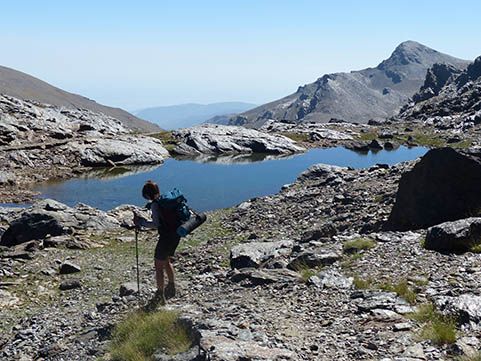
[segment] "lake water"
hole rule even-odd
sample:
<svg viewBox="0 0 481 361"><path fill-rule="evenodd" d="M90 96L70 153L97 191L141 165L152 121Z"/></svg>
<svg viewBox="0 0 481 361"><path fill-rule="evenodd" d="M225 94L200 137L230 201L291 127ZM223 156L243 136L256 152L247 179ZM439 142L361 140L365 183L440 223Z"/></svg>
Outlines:
<svg viewBox="0 0 481 361"><path fill-rule="evenodd" d="M185 160L167 159L163 165L153 168L146 167L129 170L123 169L103 170L78 178L60 182L51 182L38 185L35 190L42 192L41 198L52 198L71 206L81 202L105 210L111 209L121 204L135 204L140 206L146 204L141 195L141 189L145 181L151 179L158 183L162 192L176 187L184 193L191 207L201 211L230 207L248 199L276 193L285 184L294 182L299 174L314 164L321 163L358 168L369 167L378 163L391 164L415 159L425 154L428 149L421 147L412 148L402 147L392 151L380 151L375 153L361 154L339 147L338 148L312 149L305 153L284 158L272 159L263 157L249 158L228 158Z"/></svg>

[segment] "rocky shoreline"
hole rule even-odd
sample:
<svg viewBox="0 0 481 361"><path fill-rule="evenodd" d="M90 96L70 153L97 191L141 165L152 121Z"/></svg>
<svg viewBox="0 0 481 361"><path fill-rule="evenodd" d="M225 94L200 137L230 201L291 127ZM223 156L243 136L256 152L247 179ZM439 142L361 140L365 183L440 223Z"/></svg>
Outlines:
<svg viewBox="0 0 481 361"><path fill-rule="evenodd" d="M276 195L249 200L231 209L211 212L208 223L182 242L176 260L181 292L166 307L181 312L182 318L196 333L196 342L188 353L176 356L178 360L302 360L446 360L477 355L481 327L479 254L472 247L481 233L477 217L412 230L392 231L384 228L393 207L409 190L399 188L400 180L421 166L429 166L431 154L450 152L447 148L428 153L420 162L408 162L390 166L380 165L361 170L321 165L314 166L300 175L295 183L286 186ZM135 279L133 233L119 226L128 222L133 207L126 206L104 213L83 205L73 209L52 201L43 201L26 210L2 209L0 216L3 245L0 249L2 279L0 286L2 304L0 354L3 358L15 360L93 360L108 356L109 337L114 325L140 304L128 283ZM428 324L414 316L430 304L440 313L456 318L456 339L451 342L438 342L423 335ZM142 233L141 238L142 301L146 301L153 293L152 246L155 233ZM445 249L436 252L436 244L465 242L469 247L461 252ZM27 240L24 231L41 220L46 225L43 233ZM458 163L447 163L443 172L449 175ZM473 159L479 177L479 153ZM156 360L173 359L158 352ZM459 157L472 157L460 151Z"/></svg>

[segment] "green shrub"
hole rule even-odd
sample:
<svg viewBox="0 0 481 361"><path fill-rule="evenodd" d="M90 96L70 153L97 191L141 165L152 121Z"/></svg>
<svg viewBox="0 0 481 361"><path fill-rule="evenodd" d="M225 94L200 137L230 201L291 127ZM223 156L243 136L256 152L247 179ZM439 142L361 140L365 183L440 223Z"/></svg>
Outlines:
<svg viewBox="0 0 481 361"><path fill-rule="evenodd" d="M152 356L156 351L160 349L169 354L174 354L187 351L192 345L192 340L188 330L178 322L178 313L164 310L156 313L149 313L137 311L129 315L124 321L117 325L113 333L110 347L112 360L119 361L145 361L152 360Z"/></svg>
<svg viewBox="0 0 481 361"><path fill-rule="evenodd" d="M374 240L367 238L358 238L353 240L345 242L343 245L343 251L346 253L356 253L362 250L367 250L372 248L376 246L376 242Z"/></svg>

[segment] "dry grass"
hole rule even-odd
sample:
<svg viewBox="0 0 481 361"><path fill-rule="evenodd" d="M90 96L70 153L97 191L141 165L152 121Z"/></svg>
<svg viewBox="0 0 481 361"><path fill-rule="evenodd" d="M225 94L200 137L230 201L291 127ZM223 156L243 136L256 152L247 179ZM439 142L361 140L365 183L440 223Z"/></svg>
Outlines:
<svg viewBox="0 0 481 361"><path fill-rule="evenodd" d="M444 315L435 309L434 305L430 303L419 306L416 312L408 315L409 318L417 321L422 324L420 335L421 338L431 340L432 343L437 345L450 344L456 342L456 337L457 333L456 328L456 321L453 317Z"/></svg>
<svg viewBox="0 0 481 361"><path fill-rule="evenodd" d="M178 313L171 311L162 311L154 313L147 313L138 311L131 314L121 323L115 329L113 335L110 349L112 360L117 361L151 361L154 353L159 350L171 355L178 353L187 351L192 345L192 339L187 329L178 322Z"/></svg>

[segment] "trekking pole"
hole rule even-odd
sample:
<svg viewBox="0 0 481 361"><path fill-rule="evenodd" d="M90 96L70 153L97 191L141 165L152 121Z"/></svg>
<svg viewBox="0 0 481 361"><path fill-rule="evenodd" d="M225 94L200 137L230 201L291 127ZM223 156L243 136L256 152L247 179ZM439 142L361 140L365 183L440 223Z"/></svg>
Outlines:
<svg viewBox="0 0 481 361"><path fill-rule="evenodd" d="M135 239L136 257L136 262L137 280L138 296L140 297L141 292L140 289L140 283L139 264L139 260L138 241L138 236L139 230L137 226L135 228Z"/></svg>

